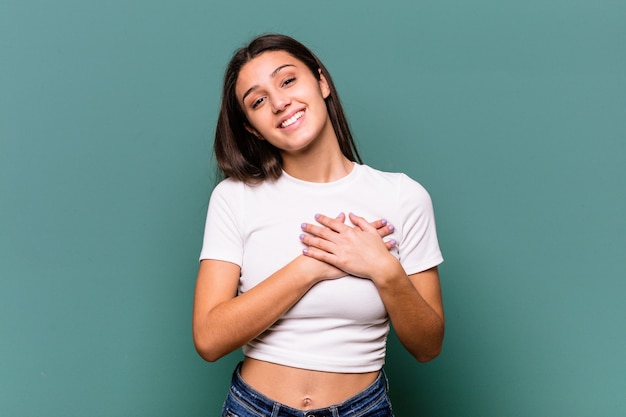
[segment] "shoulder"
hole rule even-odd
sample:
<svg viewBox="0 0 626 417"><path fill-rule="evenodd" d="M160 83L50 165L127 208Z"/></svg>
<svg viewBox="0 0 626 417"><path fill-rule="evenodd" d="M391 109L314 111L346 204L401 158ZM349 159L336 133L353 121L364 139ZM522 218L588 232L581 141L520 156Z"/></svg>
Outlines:
<svg viewBox="0 0 626 417"><path fill-rule="evenodd" d="M430 200L428 192L424 186L406 174L401 172L388 172L379 170L366 165L358 165L362 180L369 181L374 184L378 184L386 186L402 195L407 195L418 198Z"/></svg>
<svg viewBox="0 0 626 417"><path fill-rule="evenodd" d="M262 181L256 184L248 184L242 181L231 178L226 178L218 183L214 188L211 194L212 198L219 197L226 197L236 198L237 196L241 196L247 193L254 192L262 189L267 186L267 181Z"/></svg>
<svg viewBox="0 0 626 417"><path fill-rule="evenodd" d="M222 194L232 192L236 192L241 190L245 187L245 183L241 181L235 180L231 178L226 178L218 183L214 188L212 194Z"/></svg>
<svg viewBox="0 0 626 417"><path fill-rule="evenodd" d="M228 178L219 182L213 189L210 196L209 207L215 209L220 208L237 211L244 205L247 185L244 182Z"/></svg>
<svg viewBox="0 0 626 417"><path fill-rule="evenodd" d="M247 211L255 208L259 209L260 205L266 206L270 202L275 200L278 201L288 197L291 189L285 186L284 182L280 177L278 180L266 180L251 184L246 183L235 179L229 178L223 180L215 186L211 194L210 201L210 205L228 206L233 210L242 210Z"/></svg>

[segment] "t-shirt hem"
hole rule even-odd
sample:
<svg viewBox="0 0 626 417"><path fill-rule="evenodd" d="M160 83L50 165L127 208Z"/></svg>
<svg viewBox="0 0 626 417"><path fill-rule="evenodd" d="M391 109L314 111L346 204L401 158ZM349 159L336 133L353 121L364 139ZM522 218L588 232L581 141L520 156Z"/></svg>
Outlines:
<svg viewBox="0 0 626 417"><path fill-rule="evenodd" d="M339 363L331 359L325 362L315 361L308 361L286 360L286 358L278 358L272 355L263 354L259 352L247 351L244 346L244 355L250 358L281 365L296 368L316 371L344 373L362 373L379 371L383 366L385 362L383 358L364 365L363 363L353 364Z"/></svg>

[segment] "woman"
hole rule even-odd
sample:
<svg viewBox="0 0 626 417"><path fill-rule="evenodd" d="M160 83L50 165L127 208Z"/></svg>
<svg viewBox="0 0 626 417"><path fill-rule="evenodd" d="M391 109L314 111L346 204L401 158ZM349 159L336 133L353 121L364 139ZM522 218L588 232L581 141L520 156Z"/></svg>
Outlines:
<svg viewBox="0 0 626 417"><path fill-rule="evenodd" d="M437 240L430 196L420 185L403 174L384 173L361 164L330 74L312 51L293 39L282 35L264 35L237 51L227 67L214 146L217 162L225 178L214 188L209 207L194 300L193 331L195 346L202 358L212 362L242 346L245 358L234 372L232 384L223 409L223 416L392 416L383 367L389 320L403 345L418 361L429 361L439 354L443 342L444 318L437 267L442 260Z"/></svg>

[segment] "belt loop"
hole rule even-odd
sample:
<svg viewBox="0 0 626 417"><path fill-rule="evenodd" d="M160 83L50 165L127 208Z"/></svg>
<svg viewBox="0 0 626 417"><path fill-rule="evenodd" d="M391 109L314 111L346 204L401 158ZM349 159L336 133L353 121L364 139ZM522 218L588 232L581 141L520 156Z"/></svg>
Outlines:
<svg viewBox="0 0 626 417"><path fill-rule="evenodd" d="M280 410L280 406L279 403L274 402L273 408L272 412L271 417L279 417Z"/></svg>
<svg viewBox="0 0 626 417"><path fill-rule="evenodd" d="M330 407L332 414L332 416L335 417L340 417L339 415L338 408L336 406L332 406Z"/></svg>

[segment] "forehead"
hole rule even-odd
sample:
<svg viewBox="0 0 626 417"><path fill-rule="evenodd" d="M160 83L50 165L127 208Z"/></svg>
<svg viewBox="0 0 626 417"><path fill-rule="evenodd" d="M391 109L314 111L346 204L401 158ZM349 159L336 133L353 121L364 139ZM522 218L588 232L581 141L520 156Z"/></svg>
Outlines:
<svg viewBox="0 0 626 417"><path fill-rule="evenodd" d="M260 85L271 80L275 71L281 66L288 65L299 69L306 68L304 63L292 55L284 51L267 51L255 57L242 66L238 76L235 88L237 97L241 97L243 93L252 87Z"/></svg>

